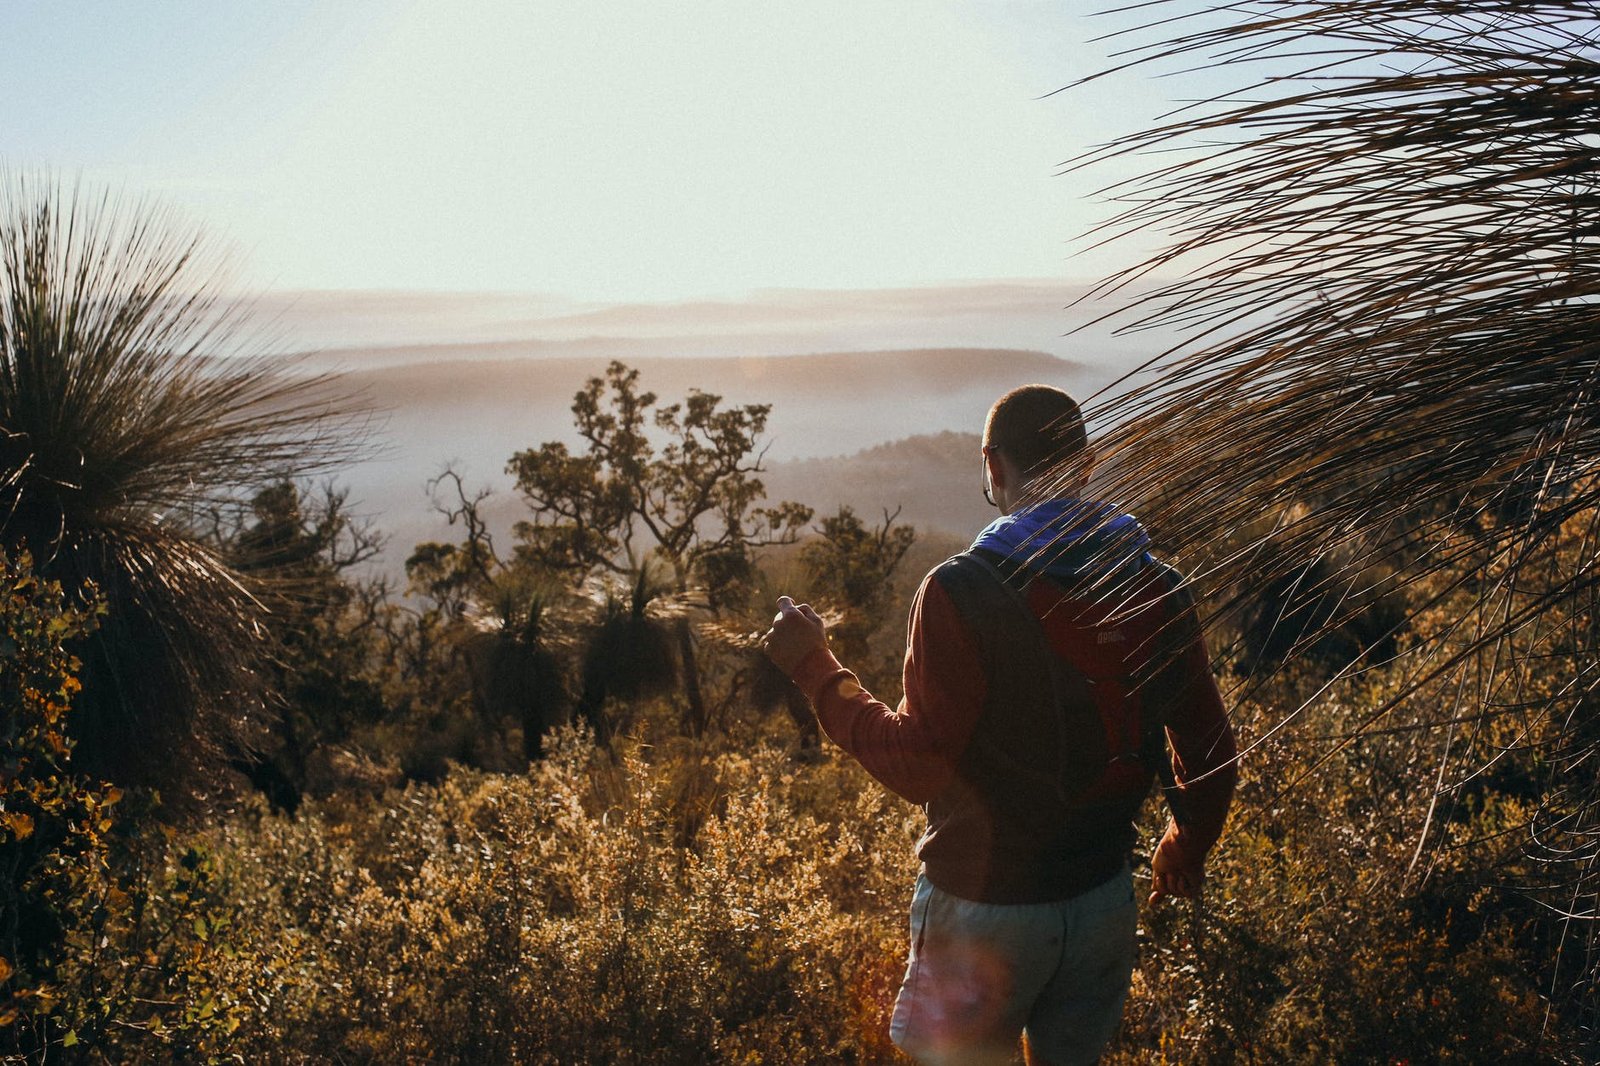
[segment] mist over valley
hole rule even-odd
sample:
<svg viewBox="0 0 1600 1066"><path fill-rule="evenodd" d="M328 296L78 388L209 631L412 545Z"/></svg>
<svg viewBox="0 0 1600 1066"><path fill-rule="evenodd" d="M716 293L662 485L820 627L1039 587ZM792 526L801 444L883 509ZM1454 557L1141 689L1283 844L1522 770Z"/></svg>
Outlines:
<svg viewBox="0 0 1600 1066"><path fill-rule="evenodd" d="M1083 395L1100 385L1105 371L1038 352L1003 349L935 349L717 358L639 358L626 361L640 372L640 387L671 403L696 389L721 395L725 405L770 404L763 479L770 499L794 499L827 514L845 503L867 517L902 507L901 522L963 535L980 527L991 513L978 490L979 434L984 413L997 395L1018 384L1044 381ZM499 539L525 511L504 468L513 453L552 441L580 444L572 425L571 400L587 379L603 372L608 358L552 359L461 358L349 372L340 381L378 412L371 458L347 468L340 478L356 511L372 518L389 539L378 566L395 573L415 542L458 537L432 505L425 484L449 467L471 488L490 487L496 494L484 508Z"/></svg>
<svg viewBox="0 0 1600 1066"><path fill-rule="evenodd" d="M502 541L524 510L504 470L511 454L553 440L578 445L570 414L574 393L616 359L640 371L640 386L671 404L696 389L721 395L725 405L768 404L772 408L762 440L769 500L795 499L827 514L843 503L870 517L902 507L901 522L966 536L990 514L977 489L977 438L987 406L1002 392L1029 381L1059 385L1083 399L1108 385L1154 349L1151 337L1129 340L1092 327L1089 307L1071 305L1082 289L1065 282L1026 279L879 290L775 290L681 302L604 304L533 293L294 292L262 298L259 309L303 369L338 374L338 385L375 413L366 459L340 472L353 506L388 535L387 548L374 565L395 574L414 543L458 537L430 502L425 485L449 466L469 487L495 490L484 509Z"/></svg>

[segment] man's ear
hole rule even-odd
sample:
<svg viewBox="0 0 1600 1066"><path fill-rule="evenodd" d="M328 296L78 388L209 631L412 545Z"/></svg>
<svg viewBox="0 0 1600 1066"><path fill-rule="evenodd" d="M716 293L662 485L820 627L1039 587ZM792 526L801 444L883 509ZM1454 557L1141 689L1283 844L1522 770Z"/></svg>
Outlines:
<svg viewBox="0 0 1600 1066"><path fill-rule="evenodd" d="M1005 465L1001 452L997 449L990 449L984 453L984 460L988 467L990 481L994 490L1002 490L1009 486L1009 481L1006 475Z"/></svg>

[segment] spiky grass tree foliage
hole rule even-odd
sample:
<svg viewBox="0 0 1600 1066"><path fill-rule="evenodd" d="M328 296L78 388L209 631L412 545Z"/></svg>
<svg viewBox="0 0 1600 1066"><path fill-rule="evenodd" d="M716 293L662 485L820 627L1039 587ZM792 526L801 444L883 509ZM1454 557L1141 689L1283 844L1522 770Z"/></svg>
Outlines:
<svg viewBox="0 0 1600 1066"><path fill-rule="evenodd" d="M607 699L631 702L670 694L681 682L683 666L678 635L685 616L685 603L662 579L655 567L648 564L639 567L625 601L614 588L607 589L595 630L583 652L581 665L582 691L577 706L578 716L594 730L599 741L608 744L617 724L605 715Z"/></svg>
<svg viewBox="0 0 1600 1066"><path fill-rule="evenodd" d="M1162 232L1167 249L1102 286L1131 299L1123 329L1188 329L1187 339L1094 413L1121 426L1106 439L1110 494L1137 500L1168 549L1207 585L1235 591L1217 613L1242 612L1269 585L1283 601L1275 617L1297 619L1291 651L1319 640L1382 587L1408 594L1410 685L1357 722L1353 735L1384 728L1432 731L1442 760L1417 787L1439 787L1442 810L1481 766L1454 764L1480 730L1509 722L1541 775L1537 813L1520 836L1546 862L1545 898L1562 912L1593 920L1600 902L1600 615L1596 615L1600 554L1600 42L1594 2L1253 0L1197 6L1159 1L1124 11L1141 24L1119 36L1125 65L1195 66L1237 73L1236 88L1089 154L1079 165L1143 153L1152 161L1144 176L1109 189L1120 210L1097 236ZM1594 954L1566 975L1575 990L1592 987ZM1429 607L1446 611L1445 625L1416 626Z"/></svg>
<svg viewBox="0 0 1600 1066"><path fill-rule="evenodd" d="M326 381L283 375L272 359L251 353L241 331L241 312L218 296L225 259L200 233L160 208L46 180L12 177L0 185L0 540L9 551L31 550L41 575L74 590L91 581L109 605L103 624L81 647L84 691L74 723L81 766L126 784L192 786L207 779L223 747L248 743L261 708L254 667L260 647L258 604L200 535L201 517L240 502L244 489L324 467L345 455L343 428L326 402Z"/></svg>

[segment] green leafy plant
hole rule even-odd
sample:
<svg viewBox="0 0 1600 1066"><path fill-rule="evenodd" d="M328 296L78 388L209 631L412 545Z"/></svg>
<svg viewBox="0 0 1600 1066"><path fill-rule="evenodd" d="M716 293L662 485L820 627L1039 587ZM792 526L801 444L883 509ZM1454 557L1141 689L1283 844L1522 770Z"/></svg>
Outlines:
<svg viewBox="0 0 1600 1066"><path fill-rule="evenodd" d="M15 560L0 553L0 768L0 956L0 1026L12 1051L39 1050L63 1036L49 1025L55 1000L51 982L66 929L82 921L90 902L82 888L104 861L103 835L111 828L110 812L120 798L116 790L84 781L71 771L68 758L73 746L67 731L71 703L80 691L77 660L63 648L64 643L92 632L98 610L68 606L59 584L37 578L26 554Z"/></svg>
<svg viewBox="0 0 1600 1066"><path fill-rule="evenodd" d="M9 1061L49 1061L62 1056L98 1061L158 1057L207 1056L236 1026L244 1005L236 998L240 985L230 965L244 963L225 941L231 918L215 866L202 849L172 847L171 831L142 833L121 790L78 772L69 725L80 690L77 660L65 646L89 636L106 611L90 589L85 607L72 606L58 584L33 573L30 558L0 555L0 1056Z"/></svg>

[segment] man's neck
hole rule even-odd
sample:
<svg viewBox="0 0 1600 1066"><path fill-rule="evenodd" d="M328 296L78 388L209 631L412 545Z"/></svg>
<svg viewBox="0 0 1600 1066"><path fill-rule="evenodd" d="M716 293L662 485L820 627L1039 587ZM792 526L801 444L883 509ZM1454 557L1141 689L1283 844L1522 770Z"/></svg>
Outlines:
<svg viewBox="0 0 1600 1066"><path fill-rule="evenodd" d="M1020 486L1014 498L1008 493L1006 497L1006 505L1001 514L1007 516L1012 516L1022 511L1045 504L1056 503L1069 503L1081 500L1084 486L1080 484L1063 486L1051 494L1041 496L1035 495L1035 490L1044 479L1040 477L1029 480Z"/></svg>

